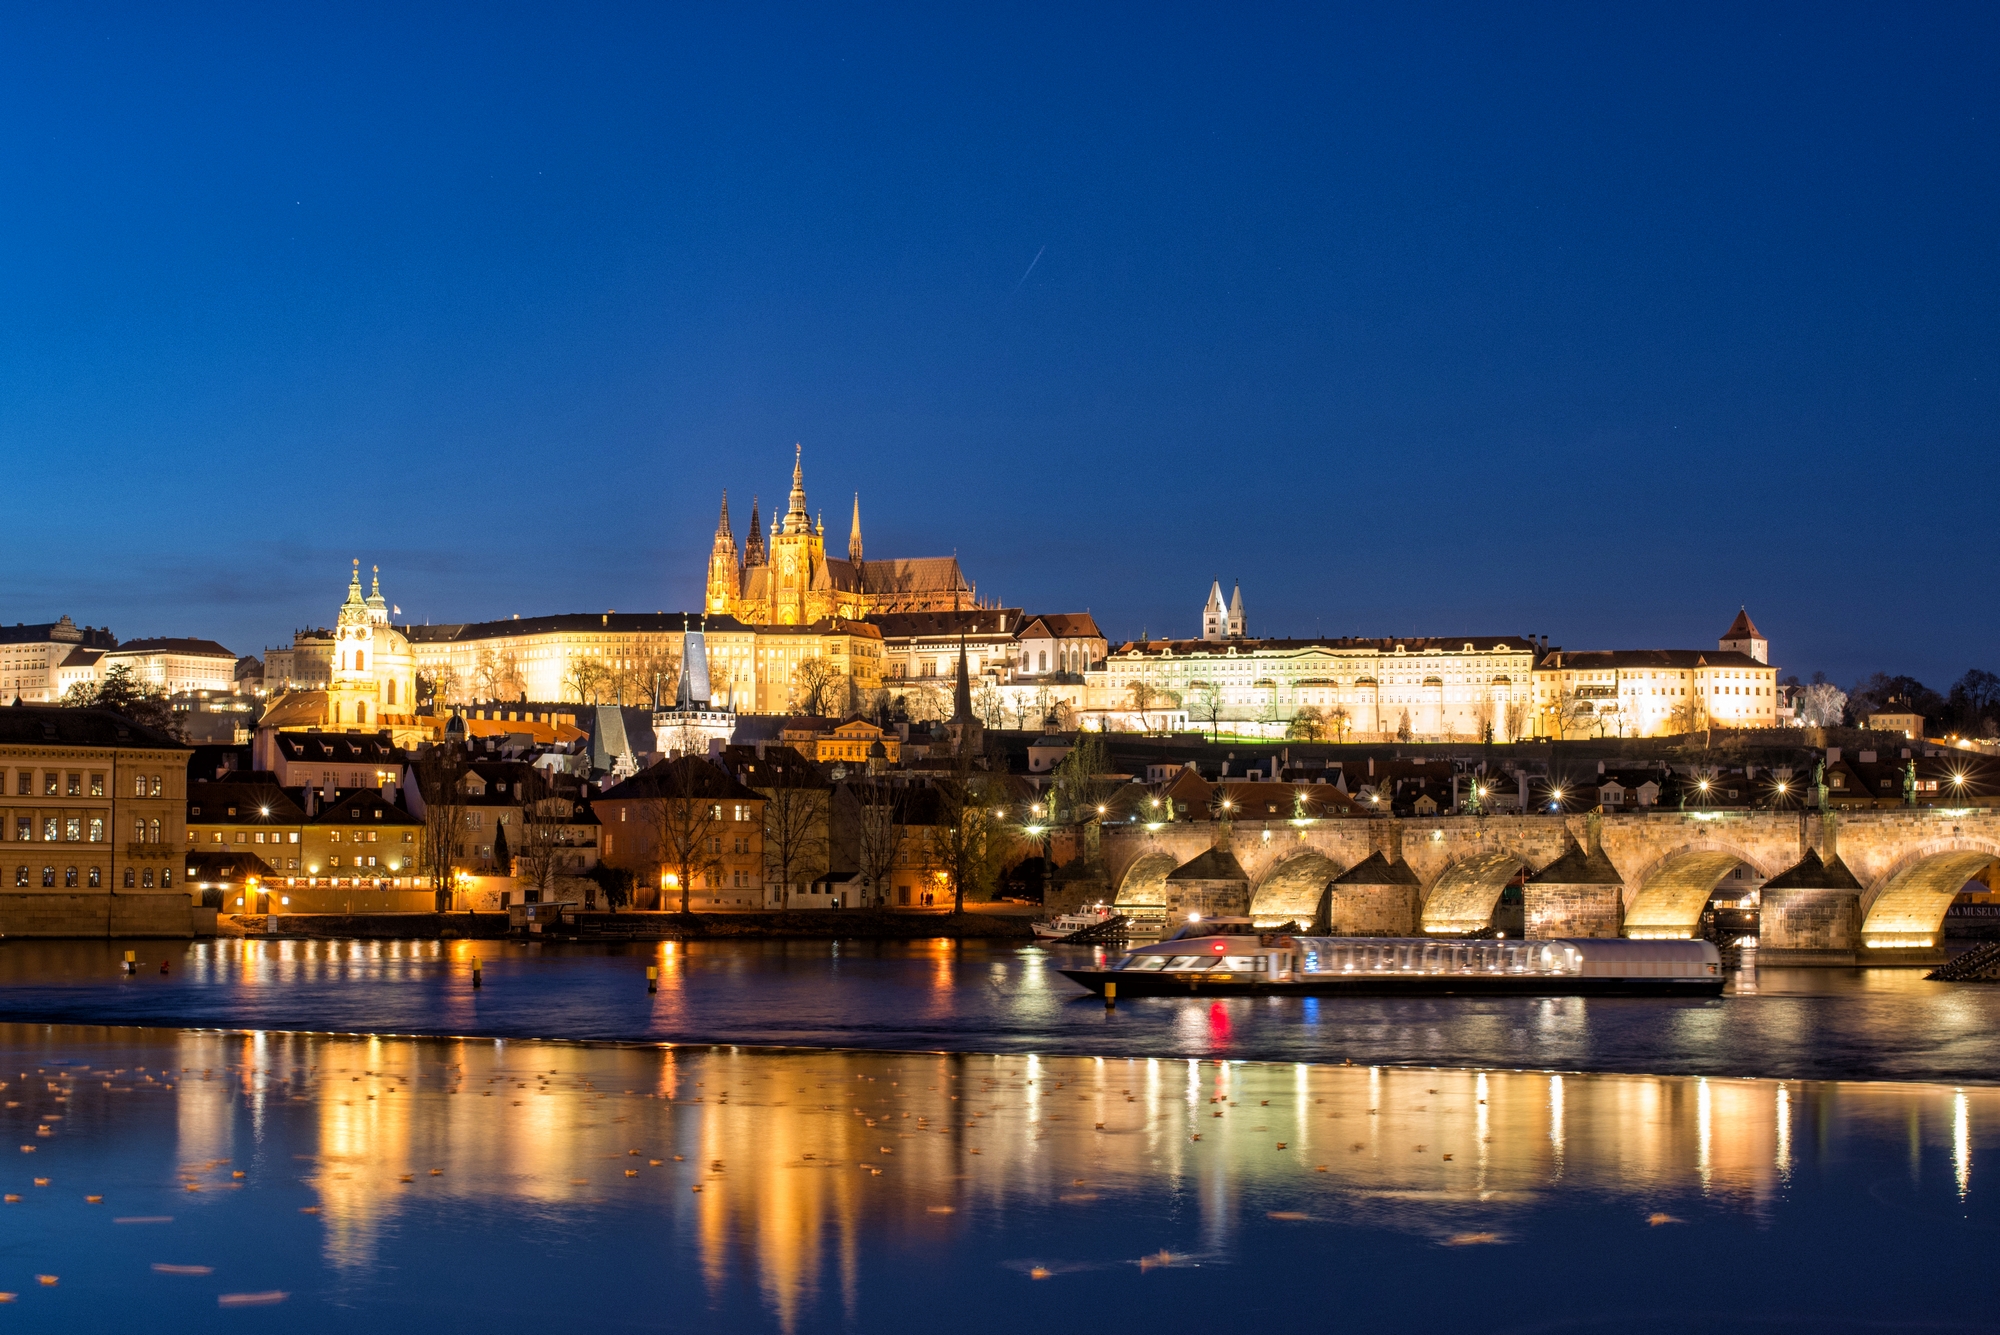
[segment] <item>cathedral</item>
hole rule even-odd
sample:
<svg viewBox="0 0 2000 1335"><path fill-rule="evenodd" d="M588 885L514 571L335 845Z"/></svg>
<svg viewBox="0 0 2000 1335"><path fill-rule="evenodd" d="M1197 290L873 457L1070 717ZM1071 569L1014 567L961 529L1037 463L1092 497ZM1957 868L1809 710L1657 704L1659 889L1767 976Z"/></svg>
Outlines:
<svg viewBox="0 0 2000 1335"><path fill-rule="evenodd" d="M817 521L807 511L802 471L802 451L795 449L795 464L787 512L781 521L774 514L767 540L755 501L745 543L739 554L729 517L725 492L709 565L705 606L709 615L725 615L751 625L807 625L830 618L854 620L885 613L969 610L977 606L974 591L953 557L864 560L857 492L846 559L827 557L823 518Z"/></svg>

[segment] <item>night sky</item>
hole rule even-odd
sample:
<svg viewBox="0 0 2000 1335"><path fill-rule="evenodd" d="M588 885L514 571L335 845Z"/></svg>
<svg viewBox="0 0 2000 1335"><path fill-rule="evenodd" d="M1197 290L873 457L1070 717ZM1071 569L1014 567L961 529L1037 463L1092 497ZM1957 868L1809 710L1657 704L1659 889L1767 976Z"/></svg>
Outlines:
<svg viewBox="0 0 2000 1335"><path fill-rule="evenodd" d="M871 556L959 554L982 594L1031 611L1091 609L1111 637L1194 633L1210 579L1242 581L1253 634L1545 634L1572 648L1709 646L1746 602L1788 673L1909 671L1940 687L1972 665L2000 670L1988 510L1995 494L1999 12L1988 6L1629 6L1417 8L1343 10L957 7L710 7L13 6L0 20L0 449L6 462L0 620L108 623L118 635L203 635L250 654L334 615L351 557L383 566L384 592L415 620L696 607L722 487L742 538L752 493L781 504L795 442L804 442L808 492L841 552L856 489Z"/></svg>

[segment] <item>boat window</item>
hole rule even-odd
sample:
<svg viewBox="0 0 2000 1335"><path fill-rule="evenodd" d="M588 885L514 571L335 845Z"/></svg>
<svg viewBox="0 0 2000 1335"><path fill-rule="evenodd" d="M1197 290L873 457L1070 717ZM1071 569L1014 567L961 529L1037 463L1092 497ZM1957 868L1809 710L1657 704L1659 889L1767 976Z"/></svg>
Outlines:
<svg viewBox="0 0 2000 1335"><path fill-rule="evenodd" d="M1179 955L1171 957L1170 963L1165 967L1170 971L1201 970L1211 968L1216 957L1200 955Z"/></svg>
<svg viewBox="0 0 2000 1335"><path fill-rule="evenodd" d="M1131 957L1122 967L1128 971L1159 971L1168 963L1170 956L1154 954Z"/></svg>
<svg viewBox="0 0 2000 1335"><path fill-rule="evenodd" d="M1240 956L1224 956L1219 961L1219 967L1224 970L1234 972L1250 972L1262 966L1262 957Z"/></svg>

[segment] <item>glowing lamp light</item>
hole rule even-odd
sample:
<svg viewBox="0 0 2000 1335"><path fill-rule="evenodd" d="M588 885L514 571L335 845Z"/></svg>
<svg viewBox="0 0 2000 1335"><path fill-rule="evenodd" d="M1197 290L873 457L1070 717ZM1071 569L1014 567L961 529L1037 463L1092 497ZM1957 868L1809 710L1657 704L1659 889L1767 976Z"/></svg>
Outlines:
<svg viewBox="0 0 2000 1335"><path fill-rule="evenodd" d="M1202 919L1202 915L1198 912L1191 912L1188 916L1189 923L1199 923Z"/></svg>
<svg viewBox="0 0 2000 1335"><path fill-rule="evenodd" d="M1213 946L1213 950L1217 953L1221 953L1225 951L1226 947L1226 943L1222 941L1216 941Z"/></svg>

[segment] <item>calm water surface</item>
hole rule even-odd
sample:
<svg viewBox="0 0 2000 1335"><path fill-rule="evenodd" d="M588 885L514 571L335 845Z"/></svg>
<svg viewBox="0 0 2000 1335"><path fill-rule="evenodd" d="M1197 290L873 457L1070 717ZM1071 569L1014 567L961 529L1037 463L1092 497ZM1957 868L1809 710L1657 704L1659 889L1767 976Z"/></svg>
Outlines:
<svg viewBox="0 0 2000 1335"><path fill-rule="evenodd" d="M599 1047L542 1043L0 1025L0 1191L0 1324L36 1330L708 1331L1352 1329L1374 1331L1984 1330L1994 1327L1990 1257L2000 1234L2000 1089L1350 1067L1179 1059Z"/></svg>
<svg viewBox="0 0 2000 1335"><path fill-rule="evenodd" d="M487 943L215 940L191 943L0 943L0 1018L171 1026L976 1052L1241 1059L1724 1075L1801 1079L1891 1079L1979 1083L2000 1080L2000 988L1925 982L1919 970L1774 970L1738 975L1731 994L1711 1002L1649 999L1129 999L1109 1013L1054 971L1071 952L978 943L727 942L641 947L540 946ZM143 962L137 976L123 977L118 963L127 947ZM484 988L470 987L472 956L483 959ZM658 994L646 991L647 965L662 970Z"/></svg>

